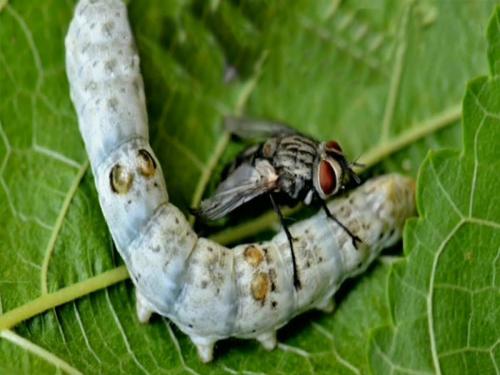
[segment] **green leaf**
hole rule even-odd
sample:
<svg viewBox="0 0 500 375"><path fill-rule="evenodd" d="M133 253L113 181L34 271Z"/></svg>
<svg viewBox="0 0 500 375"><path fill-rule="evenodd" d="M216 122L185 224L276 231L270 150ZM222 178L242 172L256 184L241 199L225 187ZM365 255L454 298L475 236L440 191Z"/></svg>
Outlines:
<svg viewBox="0 0 500 375"><path fill-rule="evenodd" d="M500 240L500 197L497 191L500 182L498 150L500 135L500 84L498 43L500 39L500 8L496 9L490 22L488 33L491 76L478 78L469 83L463 103L464 148L462 152L454 151L431 152L421 167L418 180L417 201L420 218L407 225L405 235L406 258L394 266L389 277L389 303L391 307L391 321L387 326L375 331L370 350L371 365L376 373L492 374L500 370L500 358L498 346L500 335L500 285L496 276L499 270Z"/></svg>
<svg viewBox="0 0 500 375"><path fill-rule="evenodd" d="M460 102L467 79L487 71L485 25L495 1L392 1L388 0L326 1L179 1L146 0L129 2L129 14L139 48L146 89L152 144L160 159L173 202L184 209L197 204L224 162L230 159L229 138L222 131L222 117L231 113L286 121L301 130L322 139L337 138L350 156L375 167L370 173L400 170L414 176L428 149L460 145ZM387 263L393 258L385 257L363 276L345 286L338 297L338 311L331 315L310 313L293 321L279 333L280 347L274 353L266 353L253 342L232 340L218 345L216 363L202 366L187 338L158 316L149 326L139 325L134 314L133 288L129 281L113 285L127 278L103 221L65 78L63 40L75 5L71 2L15 0L0 3L0 267L0 373L112 373L235 372L278 373L367 373L387 362L400 363L414 350L424 348L413 368L433 370L429 342L419 339L421 331L411 333L421 346L404 339L398 353L385 351L400 305L393 277L406 269L398 264L393 270ZM495 222L494 164L479 164L472 216ZM244 224L231 239L236 241L270 226L266 217ZM488 239L486 227L480 226L484 233L476 259L488 264ZM439 213L447 208L443 199L426 209L421 196L418 204L428 218L433 209ZM498 72L498 43L489 43L491 71ZM493 109L498 93L478 92L481 102ZM488 311L495 303L482 298L473 307L476 314ZM470 183L470 165L463 165L464 175L454 173L464 188ZM467 192L464 197L453 196L461 212L468 213ZM465 127L466 149L473 149L474 131ZM425 257L426 251L411 251L408 263L425 263L413 254ZM227 65L239 72L235 80L224 81ZM453 337L447 342L436 342L437 353L446 352ZM489 30L490 41L498 40L498 32L493 21ZM499 335L495 330L482 327L483 339ZM470 322L480 325L492 318L482 316ZM439 302L453 303L453 290ZM370 344L373 330L383 325L391 329L377 331ZM429 194L436 178L429 176ZM437 219L436 230L448 222ZM389 301L385 294L390 272ZM430 158L437 162L446 156L435 155ZM418 240L435 243L432 236ZM470 86L479 90L482 80ZM491 172L488 183L482 177Z"/></svg>

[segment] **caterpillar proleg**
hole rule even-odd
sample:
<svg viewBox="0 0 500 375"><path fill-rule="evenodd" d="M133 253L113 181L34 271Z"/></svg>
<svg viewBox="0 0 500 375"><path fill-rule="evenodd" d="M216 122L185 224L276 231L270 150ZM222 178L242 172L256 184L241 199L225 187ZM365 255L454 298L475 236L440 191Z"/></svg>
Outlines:
<svg viewBox="0 0 500 375"><path fill-rule="evenodd" d="M298 291L293 287L291 259L286 236L282 231L268 242L240 245L230 249L196 235L180 210L170 203L160 165L150 146L142 78L139 69L139 61L128 21L126 8L121 0L81 0L77 6L66 39L66 65L72 97L78 116L80 129L94 174L100 205L117 248L125 262L136 289L138 318L145 323L153 312L167 317L189 336L197 348L201 359L206 362L212 360L214 342L228 337L255 338L269 351L276 346L275 331L301 312L314 308L330 310L332 296L344 279L361 273L381 250L399 240L404 222L414 212L413 181L398 175L388 175L370 180L347 195L329 203L330 210L364 241L356 250L348 235L321 212L290 227L296 250L297 266L303 285Z"/></svg>

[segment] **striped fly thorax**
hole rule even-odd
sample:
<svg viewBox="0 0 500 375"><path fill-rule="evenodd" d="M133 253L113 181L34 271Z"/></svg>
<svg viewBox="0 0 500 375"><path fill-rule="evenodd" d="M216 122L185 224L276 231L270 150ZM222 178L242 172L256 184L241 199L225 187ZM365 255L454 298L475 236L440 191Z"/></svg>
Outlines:
<svg viewBox="0 0 500 375"><path fill-rule="evenodd" d="M279 189L294 199L299 199L303 197L311 187L312 176L314 163L318 156L318 151L319 143L300 135L287 135L277 139L277 147L271 161L279 177Z"/></svg>

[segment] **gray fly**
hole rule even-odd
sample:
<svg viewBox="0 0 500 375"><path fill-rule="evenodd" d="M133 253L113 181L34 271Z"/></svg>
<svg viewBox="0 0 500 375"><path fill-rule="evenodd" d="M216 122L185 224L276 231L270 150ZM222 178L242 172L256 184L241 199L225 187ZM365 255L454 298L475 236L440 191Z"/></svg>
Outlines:
<svg viewBox="0 0 500 375"><path fill-rule="evenodd" d="M351 168L355 164L347 161L339 144L335 141L321 142L300 133L282 124L236 118L226 118L226 126L229 131L238 137L249 140L267 139L263 142L256 144L240 154L229 169L227 177L219 184L213 196L202 201L198 214L204 218L211 220L219 219L243 204L263 194L268 195L289 241L293 265L295 287L300 289L300 282L297 272L292 237L277 202L280 196L294 203L302 201L308 206L314 199L319 201L328 217L337 223L351 238L353 244L357 249L357 243L362 241L356 236L331 213L326 204L326 200L344 190L351 181L359 185L360 180Z"/></svg>

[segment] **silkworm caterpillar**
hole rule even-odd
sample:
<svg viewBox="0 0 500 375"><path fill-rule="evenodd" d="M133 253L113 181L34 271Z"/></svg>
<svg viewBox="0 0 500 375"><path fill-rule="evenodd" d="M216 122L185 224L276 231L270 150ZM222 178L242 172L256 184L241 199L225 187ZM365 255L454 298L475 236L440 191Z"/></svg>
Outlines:
<svg viewBox="0 0 500 375"><path fill-rule="evenodd" d="M414 212L413 185L409 179L394 174L372 179L346 196L329 203L330 210L364 241L358 249L354 248L348 235L321 212L290 227L296 248L297 268L304 286L297 291L292 285L292 265L287 239L282 231L268 242L242 245L229 249L195 234L179 209L170 203L160 164L149 144L144 92L138 57L128 21L126 8L121 0L81 0L78 4L66 38L66 65L72 99L78 115L80 129L90 161L102 210L117 248L125 262L136 289L138 318L145 323L153 312L167 317L191 338L204 362L212 360L214 342L228 337L255 338L268 350L276 346L275 331L296 315L313 308L330 310L332 296L344 279L361 273L384 247L394 244L400 238L404 220Z"/></svg>

